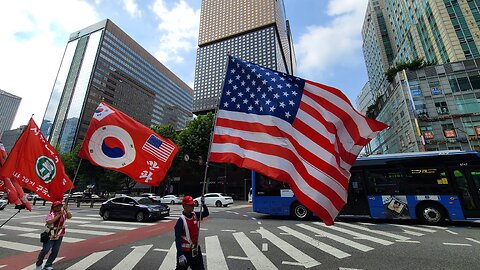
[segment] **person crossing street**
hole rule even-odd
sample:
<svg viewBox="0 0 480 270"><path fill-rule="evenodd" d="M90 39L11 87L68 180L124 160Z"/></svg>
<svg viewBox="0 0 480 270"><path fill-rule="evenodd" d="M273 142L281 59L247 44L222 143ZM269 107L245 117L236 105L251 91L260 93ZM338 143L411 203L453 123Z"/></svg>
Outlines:
<svg viewBox="0 0 480 270"><path fill-rule="evenodd" d="M184 196L182 203L183 209L184 209L175 226L175 240L177 252L177 261L176 270L187 270L189 267L193 270L204 270L205 268L203 263L203 259L200 247L198 244L199 228L199 221L209 215L208 207L204 203L204 196L201 200L202 202L203 212L194 212L194 206L195 202L191 196Z"/></svg>

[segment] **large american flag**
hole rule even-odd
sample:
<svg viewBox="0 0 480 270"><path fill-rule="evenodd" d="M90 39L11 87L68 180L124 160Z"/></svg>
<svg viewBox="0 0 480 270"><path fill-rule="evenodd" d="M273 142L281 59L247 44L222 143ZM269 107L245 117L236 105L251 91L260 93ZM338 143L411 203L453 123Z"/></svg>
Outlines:
<svg viewBox="0 0 480 270"><path fill-rule="evenodd" d="M272 70L229 56L227 69L211 146L210 161L233 163L240 167L251 169L277 180L288 183L299 201L322 219L325 223L330 225L347 201L347 191L350 174L349 170L362 148L380 131L387 127L385 124L365 117L355 110L345 95L337 89Z"/></svg>

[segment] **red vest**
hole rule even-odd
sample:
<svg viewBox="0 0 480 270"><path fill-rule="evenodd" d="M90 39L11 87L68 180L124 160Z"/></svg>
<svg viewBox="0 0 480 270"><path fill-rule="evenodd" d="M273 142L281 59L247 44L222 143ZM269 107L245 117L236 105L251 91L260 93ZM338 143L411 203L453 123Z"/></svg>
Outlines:
<svg viewBox="0 0 480 270"><path fill-rule="evenodd" d="M198 222L196 218L196 214L194 212L191 218L186 217L183 214L179 217L182 219L184 227L183 230L181 238L182 246L182 250L185 251L191 251L192 245L196 245L198 242L198 235L199 231Z"/></svg>

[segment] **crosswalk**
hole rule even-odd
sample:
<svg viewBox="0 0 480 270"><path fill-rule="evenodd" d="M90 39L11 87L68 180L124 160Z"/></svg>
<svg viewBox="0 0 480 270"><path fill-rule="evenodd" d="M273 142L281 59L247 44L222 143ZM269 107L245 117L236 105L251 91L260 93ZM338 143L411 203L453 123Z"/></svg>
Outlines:
<svg viewBox="0 0 480 270"><path fill-rule="evenodd" d="M338 222L333 226L326 226L322 223L316 222L304 222L272 227L261 227L251 232L233 231L225 231L217 235L209 235L207 230L201 237L204 259L207 269L212 270L238 269L238 262L248 263L250 269L282 269L288 266L298 267L308 269L320 269L323 263L330 258L340 260L356 256L369 252L375 249L398 244L415 243L412 237L419 239L423 235L435 233L437 229L421 226L375 224ZM176 254L175 245L173 241L165 243L151 243L139 246L131 246L129 250L124 249L120 255L117 250L106 250L94 253L76 262L66 262L61 265L67 269L96 269L96 263L102 260L111 262L117 258L111 269L120 270L140 269L145 262L144 258L155 258L156 266L152 264L152 260L148 261L148 269L174 269ZM270 250L281 251L284 255L280 256ZM480 242L476 239L471 239L470 243Z"/></svg>

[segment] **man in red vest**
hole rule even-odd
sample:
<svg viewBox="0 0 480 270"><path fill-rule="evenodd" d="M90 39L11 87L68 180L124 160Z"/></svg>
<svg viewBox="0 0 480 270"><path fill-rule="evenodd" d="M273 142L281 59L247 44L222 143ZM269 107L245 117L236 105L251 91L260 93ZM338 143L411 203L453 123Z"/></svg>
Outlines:
<svg viewBox="0 0 480 270"><path fill-rule="evenodd" d="M191 196L185 196L182 202L182 205L184 210L177 222L175 226L175 238L177 253L177 263L176 270L185 270L189 267L193 270L204 270L203 258L202 255L201 250L198 244L199 228L200 215L202 219L208 216L209 212L207 207L204 203L204 198L202 198L203 213L199 212L194 212L194 206L195 202Z"/></svg>

